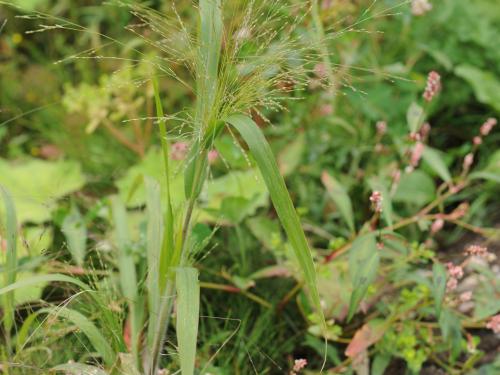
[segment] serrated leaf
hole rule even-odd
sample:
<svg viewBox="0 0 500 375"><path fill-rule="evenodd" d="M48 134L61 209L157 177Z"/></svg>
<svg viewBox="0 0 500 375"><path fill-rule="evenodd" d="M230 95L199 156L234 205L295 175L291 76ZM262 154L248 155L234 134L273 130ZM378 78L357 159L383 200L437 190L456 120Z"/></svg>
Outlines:
<svg viewBox="0 0 500 375"><path fill-rule="evenodd" d="M353 290L350 301L349 310L347 319L350 320L355 313L361 301L365 295L370 284L375 280L379 266L380 258L379 252L376 246L375 234L371 233L358 237L352 244L349 254L349 272L351 279Z"/></svg>
<svg viewBox="0 0 500 375"><path fill-rule="evenodd" d="M451 175L439 151L432 148L428 146L425 146L422 156L423 160L440 176L443 181L447 182L451 181Z"/></svg>
<svg viewBox="0 0 500 375"><path fill-rule="evenodd" d="M442 305L446 288L446 270L444 266L440 263L437 262L433 264L433 289L432 291L434 298L436 313L437 318L440 317Z"/></svg>
<svg viewBox="0 0 500 375"><path fill-rule="evenodd" d="M334 201L342 217L345 221L349 228L351 232L355 232L354 222L354 218L351 200L347 192L344 188L334 177L330 175L324 170L321 177L322 182L326 189L328 193L330 198Z"/></svg>

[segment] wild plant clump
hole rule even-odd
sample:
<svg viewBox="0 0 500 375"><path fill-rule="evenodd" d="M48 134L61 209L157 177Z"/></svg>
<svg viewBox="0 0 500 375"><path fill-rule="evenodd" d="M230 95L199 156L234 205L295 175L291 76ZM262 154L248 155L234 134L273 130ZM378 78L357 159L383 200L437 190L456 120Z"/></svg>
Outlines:
<svg viewBox="0 0 500 375"><path fill-rule="evenodd" d="M498 242L498 183L500 176L498 144L498 54L485 48L498 30L489 0L481 0L475 5L426 1L384 2L221 0L149 2L114 0L108 3L77 2L79 6L41 0L0 3L0 40L2 87L0 98L0 311L0 369L7 374L33 373L162 375L169 374L438 374L497 374L500 325ZM465 35L461 29L480 31Z"/></svg>

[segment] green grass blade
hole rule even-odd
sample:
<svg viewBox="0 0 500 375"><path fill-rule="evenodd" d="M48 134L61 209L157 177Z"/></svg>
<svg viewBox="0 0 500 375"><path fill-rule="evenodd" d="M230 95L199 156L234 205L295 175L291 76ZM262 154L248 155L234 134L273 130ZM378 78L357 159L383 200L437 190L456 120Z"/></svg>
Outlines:
<svg viewBox="0 0 500 375"><path fill-rule="evenodd" d="M16 281L17 267L17 222L15 206L12 198L9 192L4 187L0 185L0 192L4 202L5 222L5 233L0 230L0 239L4 238L6 242L6 257L4 277L4 281L6 286L12 285ZM7 337L7 341L10 341L10 331L12 328L14 321L14 293L12 290L3 297L3 319L5 330Z"/></svg>
<svg viewBox="0 0 500 375"><path fill-rule="evenodd" d="M111 198L113 218L115 229L116 240L118 251L118 265L120 276L120 283L123 295L130 301L135 301L137 294L137 279L134 261L130 249L130 243L128 233L129 229L127 223L126 210L124 204L117 195Z"/></svg>
<svg viewBox="0 0 500 375"><path fill-rule="evenodd" d="M216 96L217 90L218 72L222 41L223 24L222 19L221 4L220 0L200 0L199 5L199 29L198 33L199 47L199 54L197 64L197 120L209 120L212 109Z"/></svg>
<svg viewBox="0 0 500 375"><path fill-rule="evenodd" d="M79 363L66 363L68 364L63 364L56 366L51 369L51 372L62 373L69 375L108 375L108 373L102 369L98 367Z"/></svg>
<svg viewBox="0 0 500 375"><path fill-rule="evenodd" d="M148 298L149 312L148 335L148 345L151 349L154 335L154 331L159 312L159 302L161 297L159 284L160 280L160 258L162 247L162 240L163 222L161 212L161 193L159 183L152 178L145 177L147 205L147 255L148 271L147 278Z"/></svg>
<svg viewBox="0 0 500 375"><path fill-rule="evenodd" d="M55 307L51 308L47 308L39 310L39 313L45 313L66 319L79 328L87 337L95 349L102 357L104 361L108 366L112 366L116 359L116 354L94 323L77 311L64 307Z"/></svg>
<svg viewBox="0 0 500 375"><path fill-rule="evenodd" d="M130 313L129 317L131 324L131 331L132 353L135 359L138 361L139 349L139 341L141 326L141 306L138 294L138 284L134 259L130 247L130 240L128 234L128 230L126 209L122 201L118 196L114 196L111 200L113 217L114 221L116 238L118 250L118 263L120 284L122 292L128 303Z"/></svg>
<svg viewBox="0 0 500 375"><path fill-rule="evenodd" d="M43 275L39 275L24 279L14 283L6 286L0 289L0 296L15 290L36 285L44 284L48 282L65 282L73 284L79 286L83 290L90 290L89 286L77 279L66 275L60 274L47 274Z"/></svg>
<svg viewBox="0 0 500 375"><path fill-rule="evenodd" d="M176 326L177 334L178 346L182 375L193 375L194 371L196 354L196 345L198 332L199 314L200 287L198 279L198 269L186 267L177 268L176 280L177 298L177 322Z"/></svg>
<svg viewBox="0 0 500 375"><path fill-rule="evenodd" d="M303 273L304 279L310 294L313 303L321 320L323 326L326 330L326 325L320 301L316 280L316 273L313 258L299 219L294 207L283 178L280 174L278 167L271 149L262 132L252 119L243 115L233 115L226 119L227 122L234 126L241 135L247 144L260 170L269 191L274 206L287 235Z"/></svg>

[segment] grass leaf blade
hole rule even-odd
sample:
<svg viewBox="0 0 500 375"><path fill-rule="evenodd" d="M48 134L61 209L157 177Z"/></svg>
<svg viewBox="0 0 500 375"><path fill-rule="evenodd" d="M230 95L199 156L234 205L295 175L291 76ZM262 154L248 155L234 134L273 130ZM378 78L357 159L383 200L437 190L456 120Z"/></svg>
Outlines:
<svg viewBox="0 0 500 375"><path fill-rule="evenodd" d="M265 183L268 189L274 206L287 235L300 266L313 303L321 320L324 329L326 324L321 306L316 280L316 273L313 258L299 219L294 207L283 178L280 174L277 164L272 151L262 132L254 121L250 118L244 115L237 114L229 117L225 120L230 124L239 132L247 144L262 174Z"/></svg>
<svg viewBox="0 0 500 375"><path fill-rule="evenodd" d="M199 316L200 285L198 279L198 269L187 267L182 267L177 269L176 279L177 299L177 322L176 327L182 375L193 375L194 371L196 354L196 345L198 332Z"/></svg>

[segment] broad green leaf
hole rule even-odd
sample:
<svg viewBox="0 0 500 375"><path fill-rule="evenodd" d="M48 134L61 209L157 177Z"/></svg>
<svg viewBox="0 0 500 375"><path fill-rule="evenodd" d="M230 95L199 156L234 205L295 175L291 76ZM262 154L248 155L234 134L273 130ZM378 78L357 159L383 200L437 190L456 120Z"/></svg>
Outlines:
<svg viewBox="0 0 500 375"><path fill-rule="evenodd" d="M159 312L160 290L159 284L160 282L159 268L163 237L162 233L163 229L160 189L160 185L152 178L149 177L145 179L147 198L147 252L148 272L147 276L148 298L148 303L150 311L148 326L148 344L152 346L152 342L154 335L154 330L156 326L156 322Z"/></svg>
<svg viewBox="0 0 500 375"><path fill-rule="evenodd" d="M425 114L423 108L417 104L418 103L413 102L408 109L407 114L407 122L410 132L414 133L418 131L420 128L425 118Z"/></svg>
<svg viewBox="0 0 500 375"><path fill-rule="evenodd" d="M451 181L451 176L449 171L439 151L428 146L425 146L422 156L423 160L440 176L443 181L447 182Z"/></svg>
<svg viewBox="0 0 500 375"><path fill-rule="evenodd" d="M321 177L322 182L326 189L330 198L334 201L342 217L345 221L349 228L351 232L355 232L354 222L354 218L351 200L347 192L344 188L334 177L330 175L324 170Z"/></svg>
<svg viewBox="0 0 500 375"><path fill-rule="evenodd" d="M283 176L287 176L292 173L296 169L300 162L304 152L305 146L305 137L303 132L300 132L294 139L294 140L287 145L283 149L278 156L278 163L280 172Z"/></svg>
<svg viewBox="0 0 500 375"><path fill-rule="evenodd" d="M379 250L378 250L376 245L375 234L371 233L359 237L354 241L349 252L349 272L351 279L353 290L350 301L348 316L347 320L351 319L357 310L359 304L365 295L369 286L376 278L380 260Z"/></svg>
<svg viewBox="0 0 500 375"><path fill-rule="evenodd" d="M383 354L376 354L372 363L371 371L371 375L384 375L386 370L386 369L390 363L392 356L389 354L381 353Z"/></svg>
<svg viewBox="0 0 500 375"><path fill-rule="evenodd" d="M500 111L500 82L492 72L484 71L473 66L464 64L455 68L455 74L460 77L466 80L473 89L476 97L479 102L489 105L498 111Z"/></svg>
<svg viewBox="0 0 500 375"><path fill-rule="evenodd" d="M178 346L182 375L193 375L194 373L196 354L196 346L198 333L199 315L200 291L200 285L198 279L198 270L194 268L182 267L177 269L176 278L177 300L177 319L176 326Z"/></svg>
<svg viewBox="0 0 500 375"><path fill-rule="evenodd" d="M0 217L0 240L5 239L6 243L5 256L5 260L4 282L5 286L11 285L15 282L17 273L17 226L16 209L13 200L9 191L0 184L0 192L3 202L5 217ZM8 292L3 299L3 310L5 330L11 331L14 320L14 292ZM0 252L2 252L1 246L0 242Z"/></svg>
<svg viewBox="0 0 500 375"><path fill-rule="evenodd" d="M462 342L461 325L460 319L454 311L449 309L443 309L440 315L439 320L439 324L442 334L444 341L450 346L452 358L457 358L461 351L462 346Z"/></svg>
<svg viewBox="0 0 500 375"><path fill-rule="evenodd" d="M263 184L261 173L257 170L252 169L245 171L231 171L225 175L207 182L205 189L201 196L205 203L201 205L206 214L200 216L201 221L206 220L216 222L220 220L222 215L234 213L229 211L236 201L246 204L241 205L237 217L229 217L226 219L235 219L236 222L255 213L257 209L268 204L268 192L264 183Z"/></svg>
<svg viewBox="0 0 500 375"><path fill-rule="evenodd" d="M66 319L79 328L87 337L95 349L103 359L106 364L110 367L115 362L116 356L112 348L95 324L86 317L77 311L64 307L53 307L51 308L46 308L39 310L39 313L45 313Z"/></svg>
<svg viewBox="0 0 500 375"><path fill-rule="evenodd" d="M83 264L86 250L87 230L85 222L76 205L72 204L71 210L65 218L62 224L62 231L66 238L68 247L73 259L77 265L81 266Z"/></svg>
<svg viewBox="0 0 500 375"><path fill-rule="evenodd" d="M168 191L165 176L165 166L162 152L159 148L152 147L141 161L130 168L125 175L116 182L116 186L118 187L120 196L123 201L127 202L127 207L139 207L147 203L145 184L136 184L137 179L141 179L145 176L149 176L160 182L161 188L161 196L166 197ZM184 190L184 180L181 172L181 168L179 161L169 160L169 173L171 198L173 207L179 206L185 201ZM131 190L135 190L130 199L128 200ZM162 201L163 207L166 207L166 201Z"/></svg>
<svg viewBox="0 0 500 375"><path fill-rule="evenodd" d="M0 184L4 185L11 193L16 207L19 223L30 222L41 223L50 219L51 213L57 206L57 200L66 195L83 187L85 181L78 163L70 161L60 161L52 162L35 159L31 159L17 163L13 163L0 159Z"/></svg>
<svg viewBox="0 0 500 375"><path fill-rule="evenodd" d="M437 318L439 319L441 312L442 305L446 288L446 271L444 266L441 263L437 262L433 264L433 290L432 290L434 298L436 313Z"/></svg>
<svg viewBox="0 0 500 375"><path fill-rule="evenodd" d="M397 202L404 202L413 204L419 206L419 207L432 201L435 196L435 186L434 182L430 176L424 172L417 170L411 173L407 173L403 174L395 194L393 200Z"/></svg>
<svg viewBox="0 0 500 375"><path fill-rule="evenodd" d="M230 124L235 127L247 144L260 170L279 218L283 226L303 274L304 279L314 305L320 318L326 333L326 324L323 313L318 292L316 278L316 273L313 258L299 219L294 207L282 176L279 174L279 170L275 159L271 149L262 132L254 121L248 117L243 115L233 115L225 120Z"/></svg>

